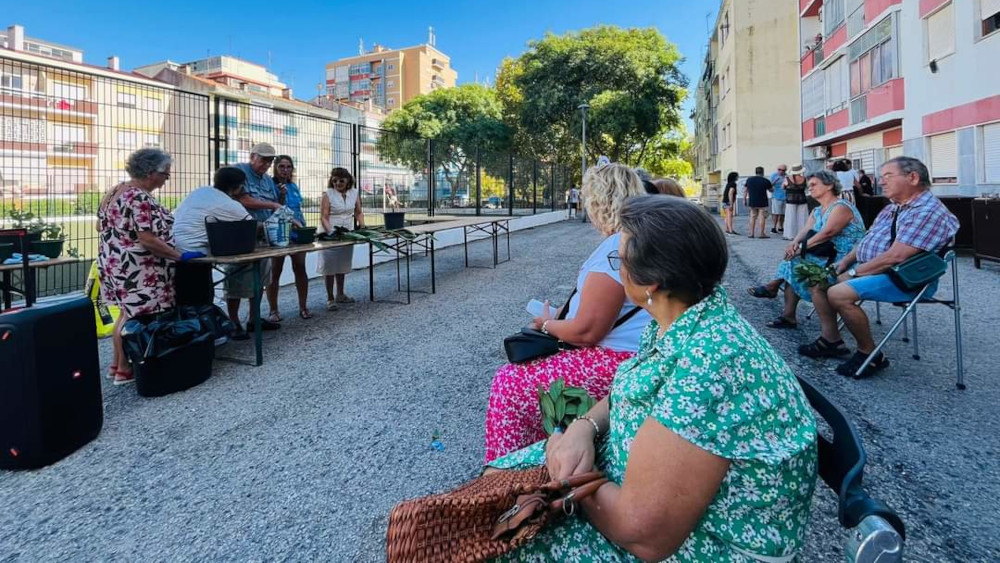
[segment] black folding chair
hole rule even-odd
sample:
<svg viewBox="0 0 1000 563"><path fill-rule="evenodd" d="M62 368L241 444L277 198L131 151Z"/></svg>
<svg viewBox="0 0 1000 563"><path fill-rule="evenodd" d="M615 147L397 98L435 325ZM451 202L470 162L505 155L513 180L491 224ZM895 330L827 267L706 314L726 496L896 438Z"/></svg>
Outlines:
<svg viewBox="0 0 1000 563"><path fill-rule="evenodd" d="M827 424L833 432L832 441L820 435L818 439L819 474L822 479L838 496L838 521L851 532L844 547L848 562L865 563L893 563L902 561L905 536L904 524L898 515L884 503L870 497L863 487L863 472L866 461L866 453L857 430L839 409L805 379L798 377L798 381L814 410Z"/></svg>

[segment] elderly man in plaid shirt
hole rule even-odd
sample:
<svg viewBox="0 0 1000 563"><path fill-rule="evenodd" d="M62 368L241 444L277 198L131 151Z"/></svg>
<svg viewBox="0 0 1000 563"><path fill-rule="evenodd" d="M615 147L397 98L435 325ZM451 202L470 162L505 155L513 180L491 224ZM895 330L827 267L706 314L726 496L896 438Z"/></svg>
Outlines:
<svg viewBox="0 0 1000 563"><path fill-rule="evenodd" d="M867 315L857 303L861 300L885 302L909 302L916 296L895 286L886 273L888 269L923 251L938 252L952 240L959 228L959 221L930 191L931 183L927 167L916 158L898 157L887 161L880 171L884 195L892 201L878 216L866 235L849 254L836 264L837 282L825 292L813 287L813 299L821 324L821 335L816 341L799 347L799 353L814 358L843 356L850 353L841 338L837 323L838 313L857 342L857 350L852 357L837 368L838 374L853 375L875 347ZM880 352L866 368L862 376L867 376L886 367L889 362ZM924 296L931 297L937 288L936 280Z"/></svg>

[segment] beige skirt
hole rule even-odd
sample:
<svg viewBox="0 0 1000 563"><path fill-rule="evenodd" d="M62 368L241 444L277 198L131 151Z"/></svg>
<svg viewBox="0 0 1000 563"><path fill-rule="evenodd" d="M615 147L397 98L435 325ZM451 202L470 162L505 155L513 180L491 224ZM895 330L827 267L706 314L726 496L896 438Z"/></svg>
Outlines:
<svg viewBox="0 0 1000 563"><path fill-rule="evenodd" d="M317 264L317 273L323 275L347 274L352 270L354 246L347 246L328 249L319 252Z"/></svg>

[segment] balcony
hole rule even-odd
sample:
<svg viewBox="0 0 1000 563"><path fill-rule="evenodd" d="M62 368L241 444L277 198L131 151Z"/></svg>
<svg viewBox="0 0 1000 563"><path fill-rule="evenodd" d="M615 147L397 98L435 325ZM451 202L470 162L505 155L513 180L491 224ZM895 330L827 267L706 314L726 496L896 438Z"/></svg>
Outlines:
<svg viewBox="0 0 1000 563"><path fill-rule="evenodd" d="M7 140L0 140L0 154L13 154L19 156L30 153L34 153L40 157L45 155L46 151L46 144L37 142L26 142Z"/></svg>
<svg viewBox="0 0 1000 563"><path fill-rule="evenodd" d="M90 142L58 142L51 145L51 152L60 154L61 155L86 157L91 158L97 155L97 144Z"/></svg>
<svg viewBox="0 0 1000 563"><path fill-rule="evenodd" d="M5 88L0 91L0 106L4 106L27 109L47 113L80 116L92 118L96 116L98 111L97 104L89 101L66 99L49 96L40 92Z"/></svg>
<svg viewBox="0 0 1000 563"><path fill-rule="evenodd" d="M799 9L800 17L817 17L823 4L823 0L799 0Z"/></svg>
<svg viewBox="0 0 1000 563"><path fill-rule="evenodd" d="M438 59L432 57L431 66L439 70L443 70L445 67L444 62Z"/></svg>

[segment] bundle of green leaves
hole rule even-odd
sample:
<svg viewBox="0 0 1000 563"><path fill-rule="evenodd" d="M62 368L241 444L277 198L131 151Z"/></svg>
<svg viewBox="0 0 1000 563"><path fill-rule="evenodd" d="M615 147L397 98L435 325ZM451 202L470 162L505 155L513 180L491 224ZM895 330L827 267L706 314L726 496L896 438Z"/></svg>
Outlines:
<svg viewBox="0 0 1000 563"><path fill-rule="evenodd" d="M819 287L823 290L831 286L831 279L836 279L836 271L834 266L826 266L804 261L795 266L793 271L797 281L809 287Z"/></svg>
<svg viewBox="0 0 1000 563"><path fill-rule="evenodd" d="M543 427L548 435L552 435L556 428L566 429L576 418L587 413L594 405L596 401L590 396L585 389L566 385L564 379L560 378L554 381L547 391L542 385L538 385L538 391Z"/></svg>

